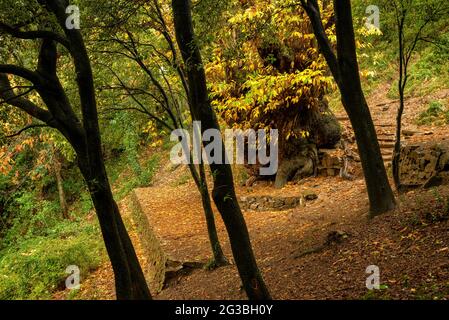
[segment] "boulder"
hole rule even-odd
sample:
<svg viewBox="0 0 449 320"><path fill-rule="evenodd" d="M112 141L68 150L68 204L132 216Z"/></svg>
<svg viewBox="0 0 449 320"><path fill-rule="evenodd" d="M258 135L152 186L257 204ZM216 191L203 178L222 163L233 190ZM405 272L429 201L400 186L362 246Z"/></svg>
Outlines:
<svg viewBox="0 0 449 320"><path fill-rule="evenodd" d="M402 187L423 187L428 188L449 183L449 141L434 142L429 142L417 143L403 146L401 149L401 154L399 164L399 173Z"/></svg>

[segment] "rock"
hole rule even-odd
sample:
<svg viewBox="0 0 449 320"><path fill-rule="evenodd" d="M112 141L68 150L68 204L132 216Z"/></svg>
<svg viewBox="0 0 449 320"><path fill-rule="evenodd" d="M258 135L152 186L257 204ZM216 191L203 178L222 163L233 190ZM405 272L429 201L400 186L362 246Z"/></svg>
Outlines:
<svg viewBox="0 0 449 320"><path fill-rule="evenodd" d="M315 193L311 191L306 191L303 193L304 199L308 201L312 201L318 198L318 195Z"/></svg>
<svg viewBox="0 0 449 320"><path fill-rule="evenodd" d="M250 205L249 208L250 210L254 210L254 211L258 209L260 205L258 203L254 203Z"/></svg>
<svg viewBox="0 0 449 320"><path fill-rule="evenodd" d="M430 177L425 183L422 187L426 189L442 185L443 181L443 179L441 176L437 175Z"/></svg>
<svg viewBox="0 0 449 320"><path fill-rule="evenodd" d="M284 199L284 203L286 207L291 208L295 207L296 206L300 203L300 198L296 197L288 197Z"/></svg>
<svg viewBox="0 0 449 320"><path fill-rule="evenodd" d="M284 200L280 199L275 199L273 202L273 208L282 208L285 204Z"/></svg>
<svg viewBox="0 0 449 320"><path fill-rule="evenodd" d="M407 137L410 137L416 134L417 133L416 131L408 130L402 130L402 134Z"/></svg>
<svg viewBox="0 0 449 320"><path fill-rule="evenodd" d="M288 210L296 207L301 204L301 196L297 197L295 196L283 197L261 196L245 196L239 198L242 210L260 211L279 211Z"/></svg>
<svg viewBox="0 0 449 320"><path fill-rule="evenodd" d="M421 187L430 188L430 187L448 183L446 177L449 173L449 141L443 141L439 143L431 142L425 142L417 144L408 145L401 147L401 155L399 163L399 172L401 183L404 187Z"/></svg>
<svg viewBox="0 0 449 320"><path fill-rule="evenodd" d="M329 232L326 239L326 244L328 245L334 243L341 243L351 235L347 233L347 232L339 230L337 230L335 231Z"/></svg>

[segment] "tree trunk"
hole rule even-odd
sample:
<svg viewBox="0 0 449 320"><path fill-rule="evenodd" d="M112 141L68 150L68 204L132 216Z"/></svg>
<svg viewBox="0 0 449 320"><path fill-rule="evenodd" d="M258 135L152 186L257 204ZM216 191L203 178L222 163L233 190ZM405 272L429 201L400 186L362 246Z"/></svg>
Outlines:
<svg viewBox="0 0 449 320"><path fill-rule="evenodd" d="M44 102L48 110L42 109L29 100L14 95L7 76L0 74L0 85L8 89L11 104L57 129L66 137L78 155L78 165L87 185L95 207L107 251L110 258L115 277L117 299L150 299L151 296L131 242L122 221L117 205L114 200L104 164L93 77L90 61L80 30L66 28L66 8L65 1L39 1L46 10L53 13L66 37L58 42L66 46L71 55L75 67L77 84L81 107L82 121L78 118L57 75L57 61L58 57L56 44L51 37L44 37L41 45L36 72L20 67L0 66L1 72L11 73L19 76L23 76L32 83Z"/></svg>
<svg viewBox="0 0 449 320"><path fill-rule="evenodd" d="M396 189L398 192L402 192L402 188L399 171L399 167L401 148L401 142L402 120L402 115L405 107L404 102L404 94L402 89L400 89L400 103L397 114L396 121L396 135L394 148L392 162L392 169L393 177Z"/></svg>
<svg viewBox="0 0 449 320"><path fill-rule="evenodd" d="M215 221L214 213L212 208L204 167L203 163L199 164L200 179L200 183L199 187L201 195L203 208L204 209L209 239L213 255L213 259L212 266L216 267L225 265L229 264L222 250L218 236Z"/></svg>
<svg viewBox="0 0 449 320"><path fill-rule="evenodd" d="M59 198L59 201L63 219L70 219L68 209L65 193L63 185L63 180L61 174L61 163L59 159L58 160L58 155L56 150L53 150L53 160L54 170L57 186Z"/></svg>
<svg viewBox="0 0 449 320"><path fill-rule="evenodd" d="M395 142L392 161L392 168L393 178L397 192L401 192L401 184L399 172L399 166L401 147L402 116L404 111L405 104L404 93L408 77L407 72L407 57L404 51L404 26L406 15L406 11L404 10L401 17L397 17L399 57L399 78L398 82L399 102L399 107L397 112L396 123L396 131Z"/></svg>
<svg viewBox="0 0 449 320"><path fill-rule="evenodd" d="M203 163L199 163L199 174L194 164L189 162L188 166L191 173L193 179L201 196L203 209L204 211L210 245L212 250L213 260L210 265L212 268L223 266L229 264L224 254L219 240L218 235L216 228L215 219L213 209L211 204L209 191ZM192 158L192 153L189 157ZM182 128L182 122L180 122L181 126Z"/></svg>
<svg viewBox="0 0 449 320"><path fill-rule="evenodd" d="M334 7L336 18L337 57L334 52L324 29L317 0L300 0L310 19L313 29L321 51L324 56L341 93L342 103L349 117L354 131L361 160L367 188L370 206L370 217L375 216L395 208L395 199L386 172L375 129L367 103L362 90L357 59L355 38L350 0L334 0Z"/></svg>
<svg viewBox="0 0 449 320"><path fill-rule="evenodd" d="M246 224L239 206L235 192L232 173L230 165L224 164L210 164L211 169L214 180L213 198L225 224L229 237L234 258L245 290L249 299L270 299L270 295L257 266L256 260L252 249ZM186 63L191 104L193 108L192 119L201 121L202 133L208 129L219 129L218 121L209 101L205 74L199 49L195 44L191 13L191 4L189 0L172 0L172 5L177 42L180 48L185 65ZM225 150L222 146L222 155L225 156ZM207 146L208 142L203 144Z"/></svg>
<svg viewBox="0 0 449 320"><path fill-rule="evenodd" d="M125 227L116 203L113 197L105 171L104 166L94 167L90 166L86 166L86 161L80 156L79 166L88 186L89 191L96 211L107 251L114 271L117 299L122 300L140 300L151 299L151 295L137 257L135 251Z"/></svg>
<svg viewBox="0 0 449 320"><path fill-rule="evenodd" d="M348 115L351 121L354 131L364 173L370 204L370 216L372 217L391 210L395 208L395 200L389 183L377 138L377 135L372 121L366 121L371 118L367 105L363 97L354 92L346 96L343 100L344 105L360 106L358 109L348 109Z"/></svg>
<svg viewBox="0 0 449 320"><path fill-rule="evenodd" d="M389 183L379 145L376 132L367 103L362 90L358 66L350 0L339 0L334 2L336 13L336 19L338 63L341 77L340 86L343 104L347 112L354 130L364 173L370 202L370 216L374 216L386 212L395 208L395 199Z"/></svg>

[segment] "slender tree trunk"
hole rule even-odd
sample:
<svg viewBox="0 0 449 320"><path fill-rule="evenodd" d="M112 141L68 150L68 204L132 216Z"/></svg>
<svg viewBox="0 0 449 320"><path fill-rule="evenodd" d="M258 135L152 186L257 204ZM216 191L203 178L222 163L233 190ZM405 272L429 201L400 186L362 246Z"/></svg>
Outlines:
<svg viewBox="0 0 449 320"><path fill-rule="evenodd" d="M219 240L215 222L214 214L211 202L203 163L199 164L200 180L200 185L199 187L201 195L203 208L205 213L207 228L214 261L213 262L213 266L223 266L229 264L224 254Z"/></svg>
<svg viewBox="0 0 449 320"><path fill-rule="evenodd" d="M203 209L204 211L207 228L209 241L211 246L213 258L211 265L211 267L218 267L223 266L229 264L223 252L218 236L213 209L211 203L209 190L207 185L207 181L204 168L204 164L202 163L199 164L199 174L194 164L189 162L188 166L191 173L193 179L201 196ZM192 155L189 157L192 158Z"/></svg>
<svg viewBox="0 0 449 320"><path fill-rule="evenodd" d="M386 172L372 118L362 89L358 66L350 0L334 0L334 7L336 18L337 57L334 52L324 29L317 0L301 0L302 5L308 14L321 51L327 62L341 93L342 103L350 119L356 138L366 183L370 205L370 217L375 216L395 208L395 199Z"/></svg>
<svg viewBox="0 0 449 320"><path fill-rule="evenodd" d="M398 38L399 54L399 78L398 82L399 102L399 107L397 112L396 123L396 131L395 142L392 161L392 168L393 178L397 191L401 193L401 188L402 188L400 179L399 168L401 145L402 117L404 110L405 105L404 92L407 81L407 67L406 58L404 54L404 27L406 11L402 11L402 17L397 16ZM396 12L397 15L400 13Z"/></svg>
<svg viewBox="0 0 449 320"><path fill-rule="evenodd" d="M238 203L235 192L232 173L230 165L224 164L210 164L211 169L214 180L213 198L225 224L229 237L234 258L245 290L249 299L271 299L270 294L259 271L251 245L248 230ZM191 13L191 4L189 0L172 0L172 7L177 41L187 68L188 81L191 104L194 109L192 119L201 121L202 133L208 129L219 129L218 121L209 101L205 74L199 49L195 44ZM223 146L222 151L223 157L227 155Z"/></svg>
<svg viewBox="0 0 449 320"><path fill-rule="evenodd" d="M400 89L400 103L397 114L396 121L396 136L393 154L392 167L393 177L396 189L398 192L402 192L402 187L400 178L399 167L401 148L401 141L402 121L402 117L405 105L404 102L404 93L402 89Z"/></svg>
<svg viewBox="0 0 449 320"><path fill-rule="evenodd" d="M386 172L375 129L367 103L362 90L356 52L355 36L353 26L350 0L335 0L337 39L338 64L341 74L341 86L343 104L348 113L350 119L354 130L361 159L370 202L370 215L373 216L386 212L395 208L395 201Z"/></svg>
<svg viewBox="0 0 449 320"><path fill-rule="evenodd" d="M61 163L59 159L58 160L58 155L56 150L54 150L53 153L53 162L54 170L57 186L59 198L59 201L63 219L70 219L68 209L65 193L63 185L63 180L61 174Z"/></svg>

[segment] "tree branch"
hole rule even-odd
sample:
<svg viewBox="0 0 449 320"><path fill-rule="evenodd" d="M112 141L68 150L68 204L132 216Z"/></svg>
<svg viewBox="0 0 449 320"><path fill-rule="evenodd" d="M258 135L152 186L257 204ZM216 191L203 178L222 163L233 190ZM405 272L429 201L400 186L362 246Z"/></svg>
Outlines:
<svg viewBox="0 0 449 320"><path fill-rule="evenodd" d="M317 0L301 0L301 6L303 7L310 19L314 33L316 37L320 51L324 56L337 84L340 84L341 80L341 75L339 70L337 57L332 48L331 44L327 35L326 34L324 26L322 22L320 10Z"/></svg>
<svg viewBox="0 0 449 320"><path fill-rule="evenodd" d="M23 128L17 132L11 135L8 135L4 137L7 138L12 138L18 136L27 130L34 128L50 127L46 124L32 124Z"/></svg>
<svg viewBox="0 0 449 320"><path fill-rule="evenodd" d="M15 28L0 21L0 30L10 35L15 38L28 40L43 39L50 39L55 41L59 43L65 47L70 51L70 44L68 40L64 37L54 32L50 31L43 30L31 31L22 31L19 29Z"/></svg>
<svg viewBox="0 0 449 320"><path fill-rule="evenodd" d="M36 85L41 83L41 79L37 73L26 68L14 65L8 64L0 64L0 73L6 74L10 74L18 76L23 78L31 82Z"/></svg>
<svg viewBox="0 0 449 320"><path fill-rule="evenodd" d="M0 97L4 99L6 103L7 103L20 109L30 115L46 123L50 126L56 127L56 125L53 121L53 117L50 112L39 107L35 104L27 99L23 98L23 94L19 95L15 95L14 93L7 75L3 73L0 73Z"/></svg>

